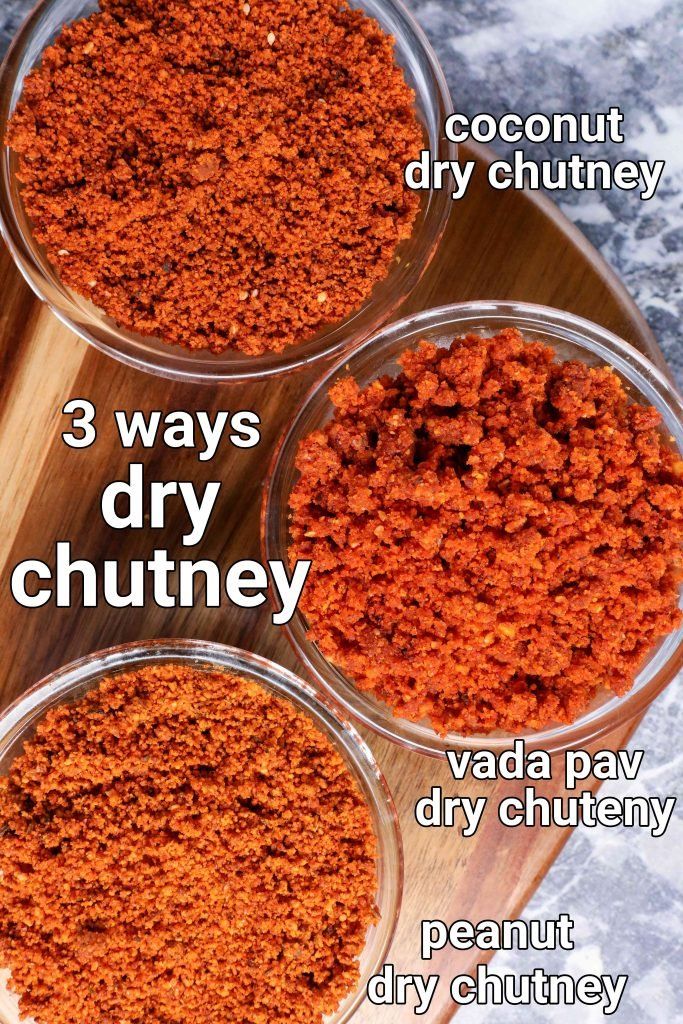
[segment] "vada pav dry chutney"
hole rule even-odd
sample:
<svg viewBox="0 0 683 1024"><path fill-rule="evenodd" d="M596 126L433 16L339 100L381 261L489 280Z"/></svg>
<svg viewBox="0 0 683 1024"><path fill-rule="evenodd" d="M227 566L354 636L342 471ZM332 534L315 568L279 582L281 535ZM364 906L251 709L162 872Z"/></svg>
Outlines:
<svg viewBox="0 0 683 1024"><path fill-rule="evenodd" d="M609 367L556 359L554 348L507 328L491 337L469 334L443 347L425 342L399 357L400 374L377 378L361 389L348 375L332 386L333 417L300 442L290 503L290 558L312 560L301 604L311 642L358 687L385 702L398 717L431 723L437 733L486 734L498 729L513 733L577 720L602 689L623 696L657 643L680 624L681 545L683 538L683 463L662 435L659 412L630 400L619 376Z"/></svg>

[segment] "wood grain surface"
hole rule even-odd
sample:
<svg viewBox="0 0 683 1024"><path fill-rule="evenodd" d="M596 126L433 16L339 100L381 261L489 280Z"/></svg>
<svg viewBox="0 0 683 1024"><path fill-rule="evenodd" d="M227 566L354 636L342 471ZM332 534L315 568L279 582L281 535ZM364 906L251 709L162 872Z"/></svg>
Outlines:
<svg viewBox="0 0 683 1024"><path fill-rule="evenodd" d="M0 255L1 322L0 363L2 378L0 417L0 565L2 569L0 707L48 672L83 654L118 643L152 637L202 637L253 650L297 670L297 661L266 610L161 609L152 604L143 610L20 608L9 595L9 572L18 561L32 556L52 562L55 541L71 539L75 555L98 562L114 557L123 562L148 556L153 547L167 547L171 558L180 557L183 519L178 510L165 531L112 531L101 522L98 499L106 482L126 476L129 461L144 461L149 479L223 480L220 502L200 554L226 566L239 558L259 558L259 509L264 476L275 440L312 381L309 373L257 385L210 387L168 382L125 367L97 353L66 329L32 296L4 249ZM655 341L627 293L596 252L547 200L531 194L489 191L483 171L486 151L470 148L465 155L478 157L479 167L465 199L455 204L446 237L427 275L402 312L459 300L512 298L550 304L589 317L626 338L663 365ZM484 919L517 916L568 836L567 830L502 829L490 811L476 837L467 840L414 825L414 800L438 783L451 793L456 790L444 763L405 752L390 743L366 734L390 785L400 813L406 857L404 904L390 960L402 971L426 970L419 960L419 921L424 917ZM264 424L261 445L248 451L224 449L207 467L191 453L165 449L122 451L111 414L117 408L208 410L254 408ZM61 442L63 402L77 396L90 398L97 406L98 440L93 448L79 452ZM411 1007L373 1008L366 1002L354 1020L361 1024L387 1024L415 1019ZM449 955L432 961L428 970L449 976L472 967L477 957ZM443 1024L454 1014L445 983L425 1021ZM514 786L468 782L458 788L469 796L512 794ZM611 746L623 745L634 723L609 738ZM0 1021L7 1024L16 1020L8 1004L0 1004ZM546 788L560 793L559 783Z"/></svg>

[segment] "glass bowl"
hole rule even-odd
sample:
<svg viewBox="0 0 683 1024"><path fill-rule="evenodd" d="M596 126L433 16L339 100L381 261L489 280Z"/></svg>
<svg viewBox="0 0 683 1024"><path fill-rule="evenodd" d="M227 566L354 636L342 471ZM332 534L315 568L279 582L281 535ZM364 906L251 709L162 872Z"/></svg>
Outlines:
<svg viewBox="0 0 683 1024"><path fill-rule="evenodd" d="M262 517L262 537L265 559L286 559L289 542L289 495L296 479L295 458L300 441L332 418L333 408L327 392L338 378L352 375L362 387L381 375L398 373L397 356L423 339L445 347L457 336L471 332L490 335L505 327L516 327L526 335L551 345L561 359L577 359L593 365L610 365L618 374L634 400L657 407L662 416L663 428L677 450L683 452L683 403L670 382L646 357L615 335L590 322L566 312L527 303L484 301L451 305L416 314L387 327L333 367L313 388L282 438L274 456L264 494ZM436 756L455 748L502 750L508 748L515 737L505 732L464 737L453 733L440 737L428 723L418 723L393 716L389 706L359 689L308 640L305 616L298 610L284 630L316 684L339 700L350 715L384 736L408 748ZM628 694L620 698L604 693L597 696L588 711L575 723L520 733L530 749L539 748L554 753L580 747L640 714L683 666L683 626L663 640L646 663Z"/></svg>
<svg viewBox="0 0 683 1024"><path fill-rule="evenodd" d="M194 352L121 328L93 304L63 285L41 246L35 242L16 178L16 155L4 144L8 121L20 97L26 75L39 63L43 50L56 38L63 24L86 16L98 8L92 0L42 0L24 23L10 47L0 74L0 228L13 258L31 288L71 330L103 352L131 366L174 379L207 382L261 379L302 367L351 349L389 320L420 279L439 245L452 203L448 190L421 192L421 204L411 237L400 245L388 277L376 285L366 302L346 319L323 329L312 338L279 352L252 357L236 352L221 353ZM443 122L452 109L448 88L436 56L422 31L400 0L352 0L351 4L375 18L395 39L397 60L415 94L417 114L424 130L424 144L435 158L450 160L457 156L457 147L443 136Z"/></svg>
<svg viewBox="0 0 683 1024"><path fill-rule="evenodd" d="M334 1015L325 1018L327 1024L341 1024L350 1020L364 999L367 982L382 967L392 940L401 904L403 876L403 854L398 819L390 793L371 752L353 727L340 717L334 707L294 674L270 661L248 652L219 644L189 640L159 640L132 643L98 652L74 662L50 675L24 694L0 715L0 776L5 775L47 710L55 705L74 702L106 676L165 662L184 663L197 667L217 667L232 671L259 684L270 693L285 698L310 718L340 754L362 793L370 812L378 846L376 903L381 916L377 924L369 929L365 948L360 961L360 978L357 988L347 997ZM14 997L0 990L0 1024L19 1024Z"/></svg>

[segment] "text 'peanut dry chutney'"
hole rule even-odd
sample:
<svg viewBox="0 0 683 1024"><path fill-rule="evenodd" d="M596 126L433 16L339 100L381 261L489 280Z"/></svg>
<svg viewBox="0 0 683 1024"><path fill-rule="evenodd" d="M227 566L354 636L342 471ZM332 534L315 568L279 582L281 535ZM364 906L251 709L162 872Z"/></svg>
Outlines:
<svg viewBox="0 0 683 1024"><path fill-rule="evenodd" d="M273 1024L278 1021L319 1024L357 984L367 930L376 918L376 842L367 805L340 755L308 717L286 701L233 674L166 664L111 677L75 704L50 710L0 786L0 967L12 968L11 988L21 996L20 1011L40 1024Z"/></svg>
<svg viewBox="0 0 683 1024"><path fill-rule="evenodd" d="M657 410L630 401L618 376L610 369L554 360L553 349L507 328L494 337L467 336L442 349L427 342L401 356L401 375L383 377L361 390L352 378L343 379L332 388L333 419L301 443L296 464L300 475L291 495L291 558L313 560L301 605L309 626L309 638L363 690L373 692L399 715L417 721L428 718L438 732L480 733L500 729L512 732L576 720L601 690L624 695L654 646L682 621L678 605L683 534L683 465L662 434Z"/></svg>
<svg viewBox="0 0 683 1024"><path fill-rule="evenodd" d="M100 12L66 26L26 81L7 139L18 156L22 198L36 235L65 284L89 299L123 327L184 346L218 352L231 348L254 356L312 338L319 328L342 320L365 302L376 283L387 276L400 242L411 234L420 199L403 184L403 167L423 146L412 93L395 58L393 41L375 20L337 0L102 0Z"/></svg>

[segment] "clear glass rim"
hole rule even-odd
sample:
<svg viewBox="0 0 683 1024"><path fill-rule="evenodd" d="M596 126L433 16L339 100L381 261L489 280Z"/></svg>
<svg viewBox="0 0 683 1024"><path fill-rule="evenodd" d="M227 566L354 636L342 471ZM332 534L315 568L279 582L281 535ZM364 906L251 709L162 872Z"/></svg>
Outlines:
<svg viewBox="0 0 683 1024"><path fill-rule="evenodd" d="M78 689L89 686L108 675L117 674L141 665L173 661L223 668L242 674L288 700L313 720L315 725L331 739L358 783L371 812L378 845L377 880L377 900L382 915L379 924L370 930L366 951L370 948L367 964L361 964L361 976L358 985L335 1013L325 1019L325 1024L346 1024L365 1000L367 981L384 963L395 934L402 901L404 861L399 819L389 788L371 750L354 727L340 712L338 705L292 672L270 660L244 650L213 642L183 639L162 639L127 643L97 651L71 662L51 673L22 694L0 714L0 762L8 752L47 711Z"/></svg>
<svg viewBox="0 0 683 1024"><path fill-rule="evenodd" d="M553 332L559 339L576 344L613 367L623 378L639 386L648 401L660 411L679 451L683 452L683 401L671 381L635 347L599 325L568 312L537 304L511 301L482 300L447 305L416 313L384 328L325 373L309 391L276 446L264 487L261 517L261 543L265 560L287 558L282 517L289 515L285 481L291 473L299 439L328 421L325 414L328 388L337 377L355 375L358 369L379 365L389 353L398 354L435 327L449 332L517 326L523 332ZM385 738L416 752L439 757L450 749L488 749L498 751L511 747L517 734L462 736L453 732L442 737L426 726L392 716L389 708L358 689L307 640L304 616L298 610L283 630L314 683L340 703L349 715ZM641 714L683 667L683 625L666 639L667 656L661 665L654 656L644 667L632 689L621 698L614 697L574 722L521 735L528 749L542 749L554 754L587 744Z"/></svg>
<svg viewBox="0 0 683 1024"><path fill-rule="evenodd" d="M51 14L65 4L63 0L40 0L16 33L0 69L0 231L20 272L34 293L66 327L97 349L130 366L166 378L197 383L241 382L261 380L327 362L358 344L387 322L419 282L438 248L453 205L447 190L430 190L425 196L419 224L410 239L415 245L414 258L396 274L392 273L379 284L383 288L381 299L371 297L344 320L325 328L314 338L289 347L282 352L252 357L232 352L224 363L210 353L193 353L170 343L151 353L146 347L153 339L143 339L111 322L103 323L94 307L62 285L55 270L49 277L36 255L37 247L30 234L22 228L13 193L12 154L5 142L8 120L20 91L25 62L38 31ZM409 43L411 51L423 59L423 89L435 111L429 125L432 149L435 143L438 151L432 155L445 159L455 159L458 147L443 135L443 122L453 107L448 86L437 57L427 37L402 0L351 0L351 6L367 4L371 11L380 10L391 20L395 34Z"/></svg>

